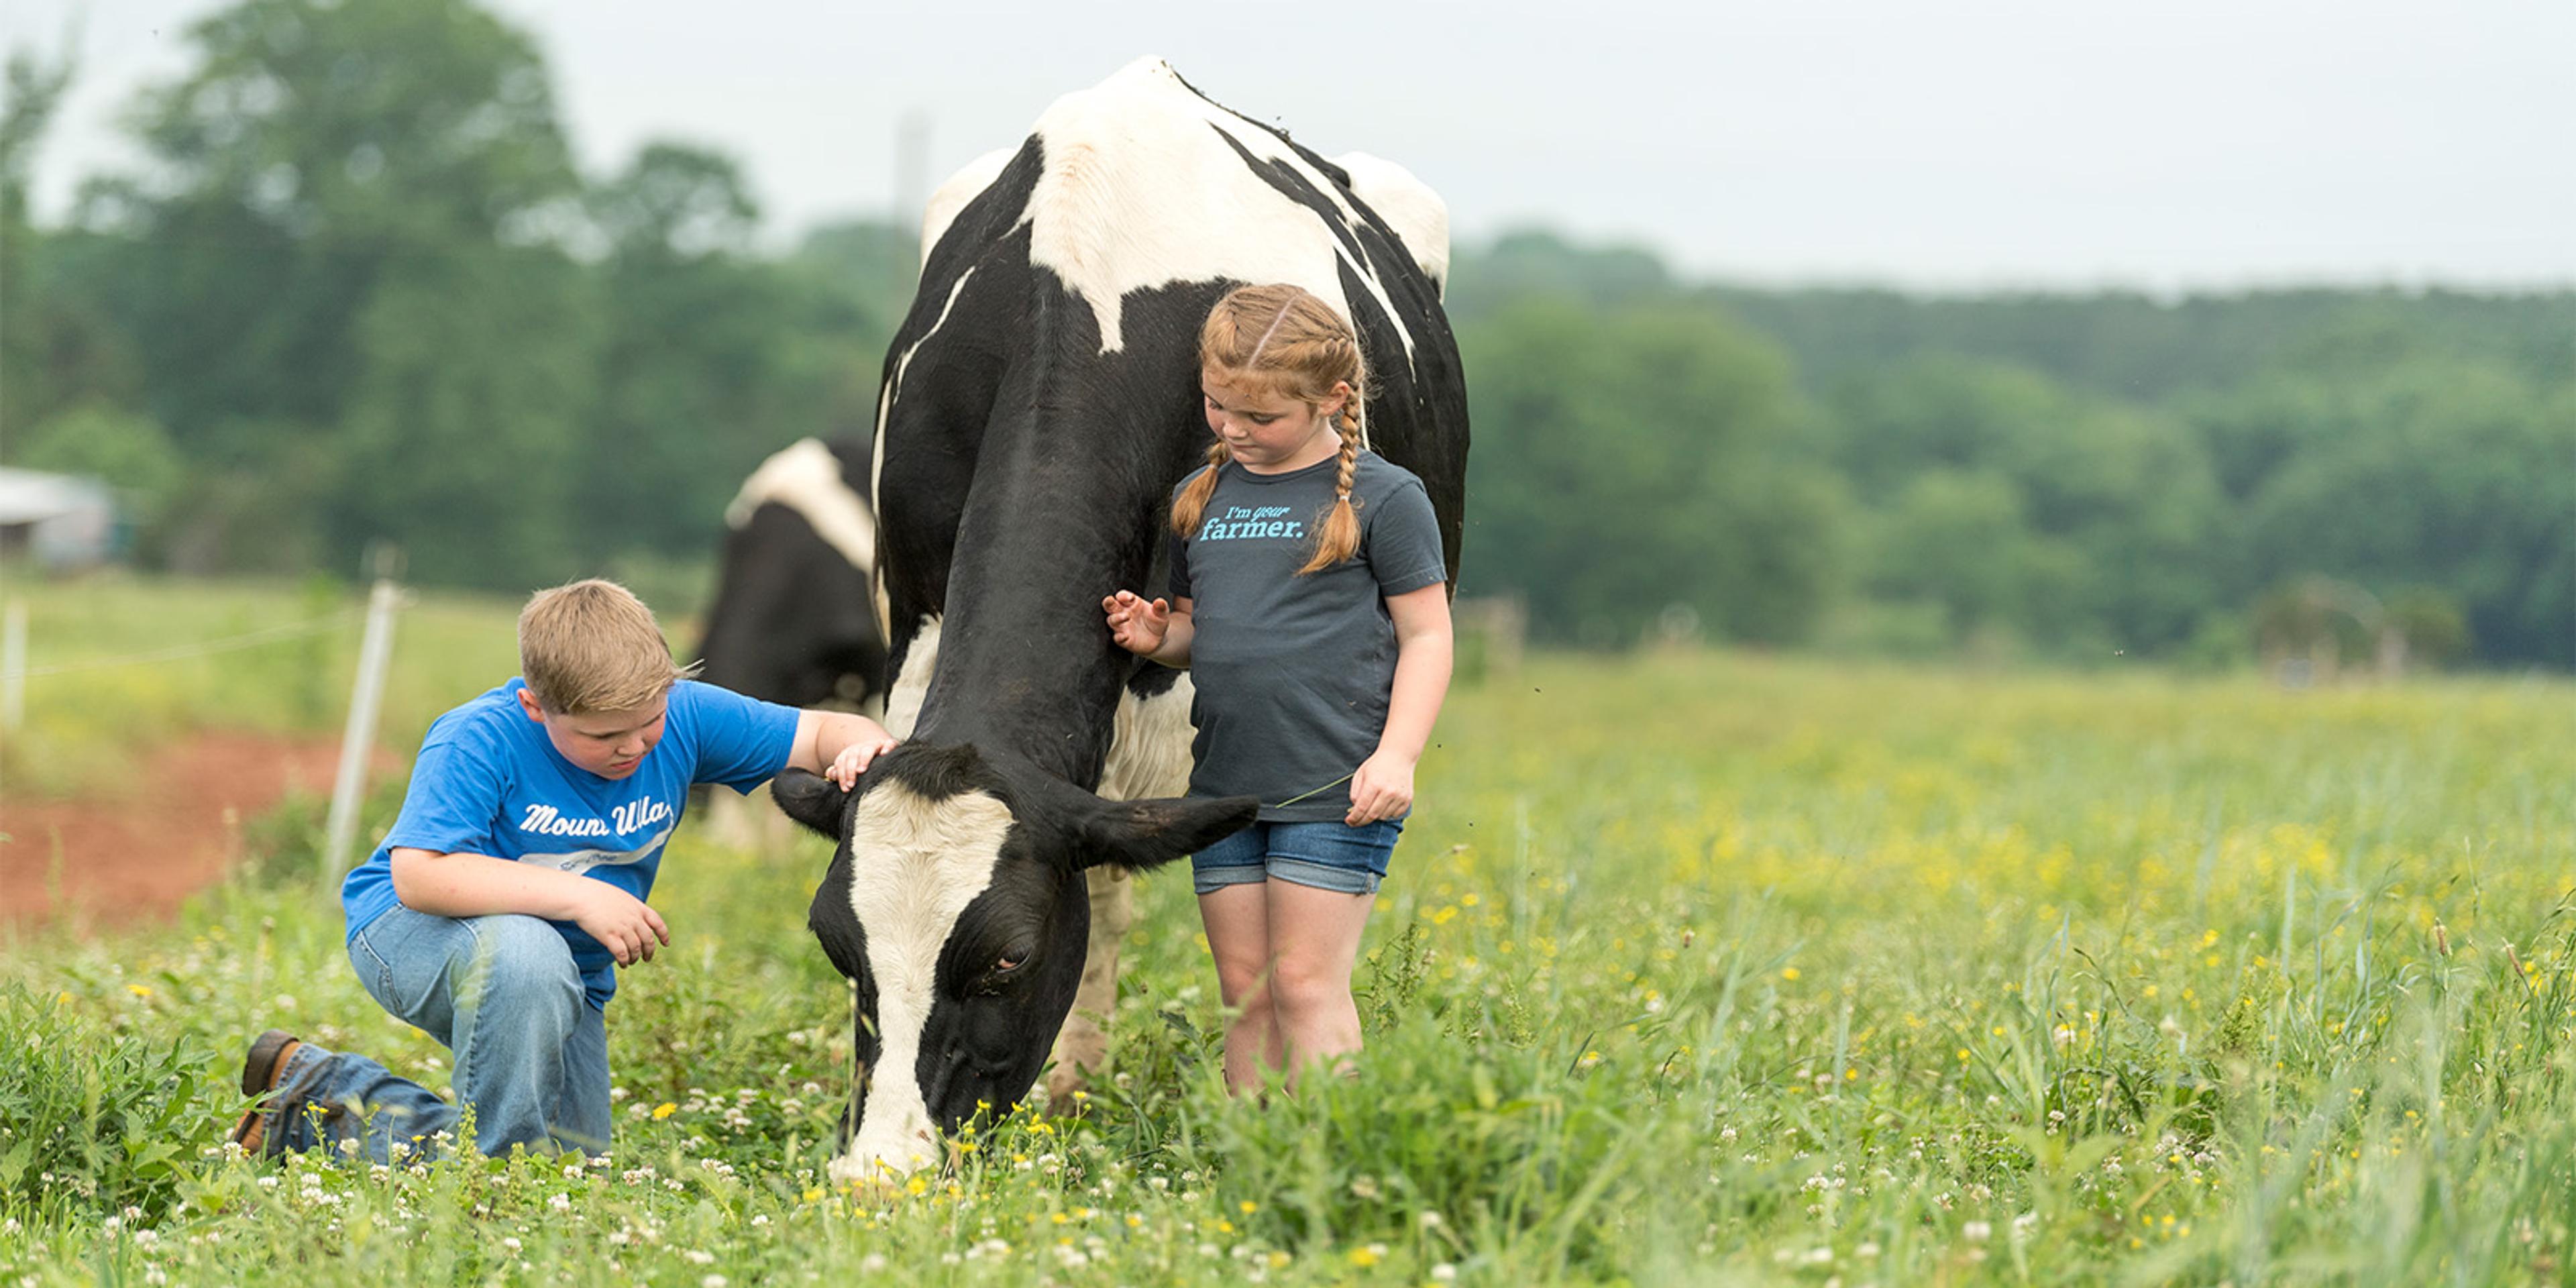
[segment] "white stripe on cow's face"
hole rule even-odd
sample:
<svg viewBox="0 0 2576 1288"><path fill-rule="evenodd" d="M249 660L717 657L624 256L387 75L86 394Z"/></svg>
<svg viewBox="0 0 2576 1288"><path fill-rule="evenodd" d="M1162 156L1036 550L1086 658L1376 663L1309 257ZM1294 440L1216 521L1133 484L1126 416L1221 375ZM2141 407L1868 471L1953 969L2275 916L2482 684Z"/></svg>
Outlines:
<svg viewBox="0 0 2576 1288"><path fill-rule="evenodd" d="M870 1077L859 1132L829 1170L836 1181L873 1179L888 1167L899 1174L939 1160L937 1123L919 1080L918 1065L924 1030L936 999L936 964L962 912L990 886L1013 820L1007 805L987 792L971 792L932 801L899 782L889 782L861 796L849 819L850 907L864 931L868 964L876 990L879 1054Z"/></svg>
<svg viewBox="0 0 2576 1288"><path fill-rule="evenodd" d="M885 717L882 723L889 733L902 740L911 736L935 668L940 643L941 617L937 614L925 614L917 631L906 652L903 665L888 692Z"/></svg>
<svg viewBox="0 0 2576 1288"><path fill-rule="evenodd" d="M1094 309L1103 353L1122 350L1121 301L1126 294L1172 283L1222 280L1294 283L1354 318L1337 268L1346 262L1376 300L1410 356L1415 343L1370 266L1353 260L1318 214L1268 185L1211 127L1259 159L1276 162L1305 177L1353 228L1362 222L1332 182L1277 136L1198 96L1159 58L1134 62L1098 86L1059 98L1036 123L1045 165L1019 222L1031 224L1030 261L1052 271Z"/></svg>
<svg viewBox="0 0 2576 1288"><path fill-rule="evenodd" d="M875 523L864 502L847 484L839 458L821 441L807 437L772 455L748 477L726 511L725 520L730 528L742 528L762 504L779 503L796 511L812 529L856 568L872 574L875 560Z"/></svg>

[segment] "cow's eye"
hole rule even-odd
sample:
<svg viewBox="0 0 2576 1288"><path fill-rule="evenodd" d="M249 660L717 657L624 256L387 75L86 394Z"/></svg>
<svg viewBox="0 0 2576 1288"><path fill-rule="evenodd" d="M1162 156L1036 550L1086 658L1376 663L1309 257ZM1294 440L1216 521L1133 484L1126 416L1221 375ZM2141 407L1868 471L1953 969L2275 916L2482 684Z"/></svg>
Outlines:
<svg viewBox="0 0 2576 1288"><path fill-rule="evenodd" d="M1024 951L1005 952L994 961L992 969L994 973L1000 974L1016 971L1026 960L1028 954Z"/></svg>

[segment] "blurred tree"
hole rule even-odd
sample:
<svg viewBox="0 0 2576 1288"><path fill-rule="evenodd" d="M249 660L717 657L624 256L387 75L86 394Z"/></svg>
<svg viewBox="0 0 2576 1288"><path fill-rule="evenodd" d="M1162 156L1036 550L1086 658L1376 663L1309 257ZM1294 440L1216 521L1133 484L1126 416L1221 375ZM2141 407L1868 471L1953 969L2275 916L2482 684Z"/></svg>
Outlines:
<svg viewBox="0 0 2576 1288"><path fill-rule="evenodd" d="M2271 423L2267 431L2296 444L2254 490L2247 504L2248 555L2264 581L2316 572L2369 586L2434 585L2457 600L2483 656L2492 661L2576 667L2576 393L2540 390L2503 367L2453 358L2416 355L2376 369L2318 374L2291 371L2268 379L2287 385L2249 390L2249 403L2298 416Z"/></svg>
<svg viewBox="0 0 2576 1288"><path fill-rule="evenodd" d="M2039 373L1934 354L1907 360L1879 373L1848 378L1833 392L1832 455L1860 494L1889 515L1877 529L1873 582L1885 594L1931 593L1950 605L1957 629L1999 624L2014 627L2045 653L2110 649L2146 654L2179 647L2228 588L2233 523L2197 435L2181 420L2078 395ZM1982 568L1954 567L1952 561L1971 557L1980 539L1996 543Z"/></svg>
<svg viewBox="0 0 2576 1288"><path fill-rule="evenodd" d="M591 200L611 249L600 270L609 340L601 361L599 409L582 440L593 483L626 502L576 532L585 558L707 556L721 534L721 515L735 488L762 457L800 436L863 436L872 431L877 372L895 320L908 305L914 273L913 238L881 223L850 223L821 228L784 262L761 261L749 252L758 209L734 163L717 153L661 142L643 149L628 170L600 187Z"/></svg>
<svg viewBox="0 0 2576 1288"><path fill-rule="evenodd" d="M588 199L593 216L615 255L624 260L692 261L718 255L740 255L747 252L759 218L758 206L746 187L736 162L716 152L668 142L647 143L624 173L595 188Z"/></svg>
<svg viewBox="0 0 2576 1288"><path fill-rule="evenodd" d="M40 236L30 220L25 198L35 154L73 75L69 62L47 64L27 50L11 52L5 67L6 102L0 102L0 447L52 413L61 396L49 356L50 339L55 327L46 291L34 289Z"/></svg>
<svg viewBox="0 0 2576 1288"><path fill-rule="evenodd" d="M785 284L774 269L746 256L759 213L733 161L710 151L656 142L592 194L591 205L610 244L600 274L606 342L598 362L599 405L576 439L585 493L603 503L585 513L574 534L582 555L593 562L633 550L698 553L713 546L725 501L759 457L799 432L774 422L779 368L797 323Z"/></svg>
<svg viewBox="0 0 2576 1288"><path fill-rule="evenodd" d="M872 318L889 328L908 310L918 275L919 250L917 234L893 224L872 220L824 223L810 230L789 261L800 275L809 275L829 284L832 295L854 311L854 317Z"/></svg>
<svg viewBox="0 0 2576 1288"><path fill-rule="evenodd" d="M1913 478L1873 524L1868 571L1870 589L1892 600L1928 598L1944 606L1954 642L1979 633L2062 637L2089 569L2077 551L2031 531L2019 487L1999 470L1934 468Z"/></svg>
<svg viewBox="0 0 2576 1288"><path fill-rule="evenodd" d="M1592 247L1577 245L1544 228L1507 231L1483 248L1458 248L1449 276L1445 304L1454 326L1479 321L1518 301L1536 297L1557 298L1598 308L1608 308L1677 295L1678 287L1666 265L1653 252L1630 246Z"/></svg>
<svg viewBox="0 0 2576 1288"><path fill-rule="evenodd" d="M577 181L556 123L545 68L528 38L464 0L247 0L192 27L198 66L143 98L136 128L157 165L148 175L94 184L85 206L94 230L124 237L133 250L112 292L145 360L151 404L186 452L232 455L252 474L308 472L348 482L306 518L333 565L379 534L441 542L463 496L520 515L562 506L567 481L541 448L528 468L490 472L484 462L564 438L587 379L561 383L563 341L593 334L569 263L551 247L578 224ZM527 574L509 562L414 553L414 569L453 567L483 581L522 584ZM459 542L474 546L538 521L455 529ZM471 451L458 436L470 416L483 425ZM414 432L441 450L411 447Z"/></svg>
<svg viewBox="0 0 2576 1288"><path fill-rule="evenodd" d="M85 403L51 418L20 436L11 454L11 463L31 469L92 476L117 489L124 519L141 529L156 522L182 482L185 466L166 433L150 419L105 404Z"/></svg>
<svg viewBox="0 0 2576 1288"><path fill-rule="evenodd" d="M2467 654L2472 643L2466 619L2454 598L2437 588L2417 586L2400 589L2387 598L2385 607L2389 626L2404 643L2406 665L2434 669L2452 664Z"/></svg>
<svg viewBox="0 0 2576 1288"><path fill-rule="evenodd" d="M1796 432L1802 411L1781 355L1757 338L1706 310L1648 305L1597 315L1568 300L1527 301L1460 332L1476 428L1465 588L1476 593L1516 591L1529 602L1533 632L1543 638L1630 642L1669 606L1684 605L1724 637L1770 642L1803 639L1843 575L1842 493L1820 464L1800 454Z"/></svg>
<svg viewBox="0 0 2576 1288"><path fill-rule="evenodd" d="M615 453L584 453L584 428L593 414L601 339L591 283L577 265L549 249L475 247L445 259L410 257L390 265L355 324L365 361L342 421L347 463L330 493L342 548L355 551L379 536L405 545L412 575L426 581L522 589L566 578L584 567L582 534L614 525L650 500L620 490Z"/></svg>
<svg viewBox="0 0 2576 1288"><path fill-rule="evenodd" d="M1866 289L1760 289L1719 286L1703 293L1789 349L1810 385L1820 388L1927 353L1947 353L2037 370L2080 391L2153 404L2236 384L2285 359L2315 333L2366 318L2383 319L2419 337L2437 337L2456 352L2486 355L2536 380L2563 380L2576 365L2576 295L2565 291L2495 294L2435 290L2308 288L2200 295L2165 301L2126 291L1935 296Z"/></svg>
<svg viewBox="0 0 2576 1288"><path fill-rule="evenodd" d="M832 434L864 439L871 434L883 356L910 304L918 271L918 239L914 232L889 223L868 220L824 224L813 229L782 267L796 285L802 304L801 344L790 354L799 380L817 383L827 400L822 422Z"/></svg>

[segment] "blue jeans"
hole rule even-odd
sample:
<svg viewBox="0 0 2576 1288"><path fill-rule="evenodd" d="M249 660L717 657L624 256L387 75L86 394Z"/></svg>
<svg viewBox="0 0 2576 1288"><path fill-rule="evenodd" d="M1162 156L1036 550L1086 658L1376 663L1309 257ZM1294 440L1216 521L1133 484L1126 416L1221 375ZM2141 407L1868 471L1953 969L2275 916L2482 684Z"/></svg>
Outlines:
<svg viewBox="0 0 2576 1288"><path fill-rule="evenodd" d="M514 913L453 920L396 906L352 937L347 950L367 990L387 1011L429 1033L453 1051L456 1106L366 1057L305 1044L294 1052L280 1078L274 1127L287 1150L353 1150L377 1162L393 1161L397 1143L407 1157L438 1151L437 1133L456 1133L467 1109L472 1111L475 1148L486 1154L504 1154L513 1146L604 1154L609 1146L612 1121L603 1011L589 1003L566 939L543 919Z"/></svg>
<svg viewBox="0 0 2576 1288"><path fill-rule="evenodd" d="M1271 878L1336 893L1372 894L1380 887L1403 822L1394 818L1353 827L1337 821L1309 822L1256 822L1192 856L1195 894L1206 895L1229 885L1259 883Z"/></svg>

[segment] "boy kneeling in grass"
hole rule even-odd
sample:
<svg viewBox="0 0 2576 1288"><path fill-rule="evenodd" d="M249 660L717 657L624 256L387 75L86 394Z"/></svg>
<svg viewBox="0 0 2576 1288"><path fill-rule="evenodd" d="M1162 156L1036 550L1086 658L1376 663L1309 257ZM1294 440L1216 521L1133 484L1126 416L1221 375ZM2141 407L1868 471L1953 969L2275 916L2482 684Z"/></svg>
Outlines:
<svg viewBox="0 0 2576 1288"><path fill-rule="evenodd" d="M671 940L665 922L645 901L692 784L711 782L746 792L790 766L827 775L845 788L894 741L878 723L857 715L780 707L692 681L672 660L650 610L622 586L593 579L537 593L518 619L522 675L443 715L426 735L400 815L381 846L343 881L348 954L366 989L385 1009L453 1050L455 1105L359 1054L335 1053L272 1028L252 1042L242 1072L243 1093L261 1098L232 1135L245 1150L271 1156L326 1146L382 1163L434 1149L470 1110L477 1149L499 1155L516 1145L604 1154L613 1125L603 1010L616 989L615 969L648 961Z"/></svg>

